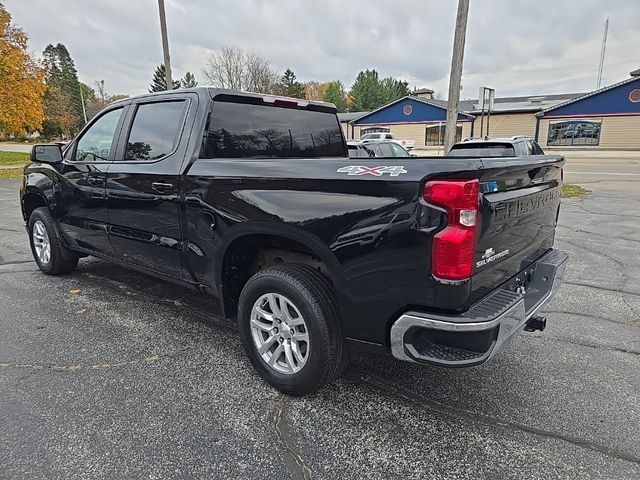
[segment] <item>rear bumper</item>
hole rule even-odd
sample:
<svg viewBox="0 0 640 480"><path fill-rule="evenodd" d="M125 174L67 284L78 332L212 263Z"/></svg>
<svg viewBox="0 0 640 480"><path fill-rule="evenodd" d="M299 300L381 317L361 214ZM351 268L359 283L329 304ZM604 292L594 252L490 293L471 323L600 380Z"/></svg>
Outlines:
<svg viewBox="0 0 640 480"><path fill-rule="evenodd" d="M492 293L461 315L454 316L408 312L399 317L392 326L390 338L392 354L397 358L402 360L454 367L460 367L477 365L486 361L507 344L512 337L523 329L529 320L533 318L540 309L553 298L561 286L567 263L568 255L562 251L552 250L539 259L535 264L523 271L521 275L532 275L526 293L514 287L514 282Z"/></svg>

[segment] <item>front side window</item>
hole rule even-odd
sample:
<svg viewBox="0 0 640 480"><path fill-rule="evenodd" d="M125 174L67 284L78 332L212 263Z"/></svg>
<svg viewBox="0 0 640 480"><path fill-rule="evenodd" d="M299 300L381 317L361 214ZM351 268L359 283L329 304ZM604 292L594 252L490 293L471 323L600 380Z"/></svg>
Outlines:
<svg viewBox="0 0 640 480"><path fill-rule="evenodd" d="M263 158L286 157L302 158L323 157L342 157L347 156L340 126L335 113L328 111L311 110L250 103L237 103L233 101L214 101L210 125L201 158Z"/></svg>
<svg viewBox="0 0 640 480"><path fill-rule="evenodd" d="M126 148L125 160L138 161L155 160L172 153L177 143L183 122L186 104L185 100L142 104L138 106L133 121Z"/></svg>
<svg viewBox="0 0 640 480"><path fill-rule="evenodd" d="M428 126L426 127L425 138L425 146L444 146L444 141L446 128L445 124L437 124L439 125ZM462 137L462 126L458 125L456 128L456 133L455 137L454 142L460 142Z"/></svg>
<svg viewBox="0 0 640 480"><path fill-rule="evenodd" d="M548 134L547 145L552 146L571 146L594 145L598 145L601 129L601 121L596 121L571 120L573 121L563 121L550 124Z"/></svg>
<svg viewBox="0 0 640 480"><path fill-rule="evenodd" d="M110 153L114 138L117 125L123 112L123 108L118 108L105 113L99 117L79 139L77 145L73 159L77 161L107 161Z"/></svg>

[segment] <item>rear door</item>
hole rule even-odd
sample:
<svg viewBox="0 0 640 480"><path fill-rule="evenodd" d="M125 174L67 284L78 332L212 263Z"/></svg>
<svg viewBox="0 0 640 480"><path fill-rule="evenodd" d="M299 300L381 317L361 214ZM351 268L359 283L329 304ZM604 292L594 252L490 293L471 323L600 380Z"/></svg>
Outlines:
<svg viewBox="0 0 640 480"><path fill-rule="evenodd" d="M180 168L186 153L189 133L197 107L197 96L193 94L175 94L140 98L132 104L118 147L115 159L108 169L106 191L109 215L109 237L117 258L140 267L178 278L182 276L181 252L183 235L181 229L179 194L181 186Z"/></svg>
<svg viewBox="0 0 640 480"><path fill-rule="evenodd" d="M541 156L507 158L482 158L484 170L480 179L481 197L480 228L477 242L475 272L472 282L472 302L487 293L526 268L553 246L560 203L561 171L564 161L563 157Z"/></svg>

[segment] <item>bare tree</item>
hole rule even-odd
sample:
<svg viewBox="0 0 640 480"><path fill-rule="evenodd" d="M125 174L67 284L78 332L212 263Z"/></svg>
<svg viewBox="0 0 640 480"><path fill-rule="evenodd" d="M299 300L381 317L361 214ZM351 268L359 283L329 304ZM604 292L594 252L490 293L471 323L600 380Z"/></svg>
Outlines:
<svg viewBox="0 0 640 480"><path fill-rule="evenodd" d="M273 68L268 60L254 53L246 53L236 47L224 47L218 51L210 53L203 71L203 75L212 85L223 88L251 91L262 93L273 93L278 77L277 73Z"/></svg>
<svg viewBox="0 0 640 480"><path fill-rule="evenodd" d="M250 91L264 93L274 93L278 79L278 75L271 65L269 61L258 55L252 53L245 56L246 74L246 89Z"/></svg>

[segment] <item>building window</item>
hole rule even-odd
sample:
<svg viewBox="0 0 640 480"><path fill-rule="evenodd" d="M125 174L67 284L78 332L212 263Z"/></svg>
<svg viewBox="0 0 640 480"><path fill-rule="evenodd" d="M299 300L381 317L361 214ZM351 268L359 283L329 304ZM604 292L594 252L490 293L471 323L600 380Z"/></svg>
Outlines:
<svg viewBox="0 0 640 480"><path fill-rule="evenodd" d="M391 129L384 127L371 127L367 128L361 129L361 133L360 131L361 136L371 133L389 133Z"/></svg>
<svg viewBox="0 0 640 480"><path fill-rule="evenodd" d="M425 138L425 146L444 146L444 141L446 128L445 124L440 124L436 125L431 125L426 127ZM461 124L456 126L455 142L461 141L462 135L462 128Z"/></svg>
<svg viewBox="0 0 640 480"><path fill-rule="evenodd" d="M601 121L590 121L576 120L574 121L563 121L549 124L549 129L547 143L548 146L571 146L598 145L601 129Z"/></svg>

